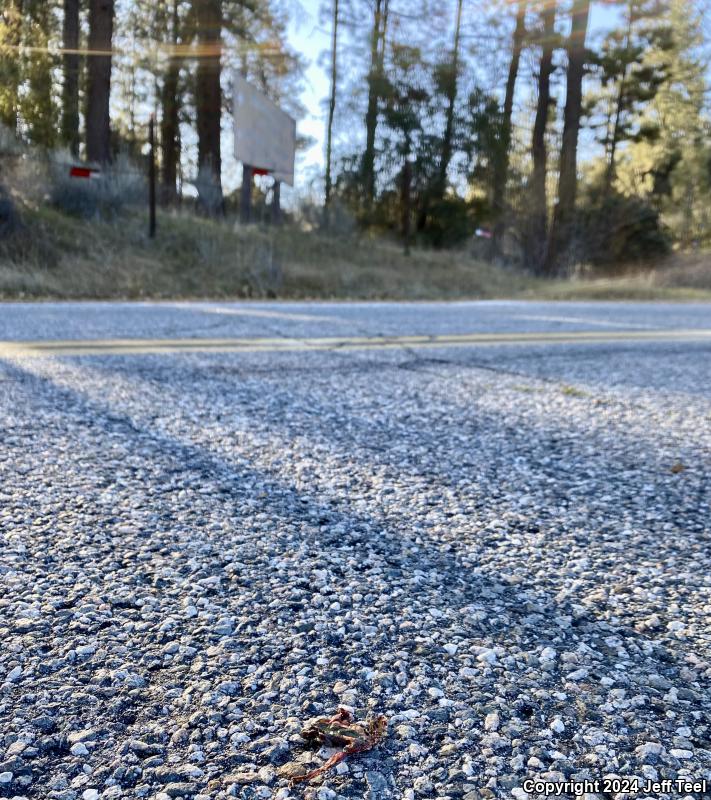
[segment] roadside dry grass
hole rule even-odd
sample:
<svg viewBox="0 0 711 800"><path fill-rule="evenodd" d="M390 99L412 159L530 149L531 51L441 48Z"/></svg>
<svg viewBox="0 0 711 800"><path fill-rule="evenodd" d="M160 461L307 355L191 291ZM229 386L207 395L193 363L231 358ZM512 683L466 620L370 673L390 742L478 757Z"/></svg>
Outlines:
<svg viewBox="0 0 711 800"><path fill-rule="evenodd" d="M524 293L523 297L560 301L583 301L587 300L616 301L634 300L641 301L711 301L711 288L699 288L683 285L665 285L663 277L645 272L641 272L637 274L618 278L554 281L540 285L533 291Z"/></svg>
<svg viewBox="0 0 711 800"><path fill-rule="evenodd" d="M247 228L185 214L159 213L157 239L148 238L144 216L123 216L112 222L79 220L45 207L25 213L25 230L0 249L0 297L7 299L54 298L64 299L202 297L222 298L427 299L497 298L694 300L711 299L711 257L697 256L695 260L678 258L666 267L597 280L546 281L478 260L465 252L415 250L407 257L396 243L360 236L334 236L300 230L292 226L275 229Z"/></svg>

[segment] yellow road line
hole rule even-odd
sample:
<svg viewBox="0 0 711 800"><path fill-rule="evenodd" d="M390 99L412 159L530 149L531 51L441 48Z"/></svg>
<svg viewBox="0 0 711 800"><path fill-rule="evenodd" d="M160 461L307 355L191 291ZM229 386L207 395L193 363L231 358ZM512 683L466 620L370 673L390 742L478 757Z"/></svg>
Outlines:
<svg viewBox="0 0 711 800"><path fill-rule="evenodd" d="M672 330L597 331L447 334L435 336L421 336L327 337L301 339L283 338L159 339L126 339L11 341L0 342L0 356L44 357L49 356L106 355L206 352L299 352L308 351L446 347L472 347L506 345L626 342L658 341L663 342L711 340L711 329Z"/></svg>

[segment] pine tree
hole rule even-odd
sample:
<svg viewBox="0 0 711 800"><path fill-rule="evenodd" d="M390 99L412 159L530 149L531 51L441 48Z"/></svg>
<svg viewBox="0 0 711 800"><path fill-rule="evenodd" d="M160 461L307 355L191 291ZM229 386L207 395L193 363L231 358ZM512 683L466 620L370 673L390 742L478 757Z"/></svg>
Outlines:
<svg viewBox="0 0 711 800"><path fill-rule="evenodd" d="M500 254L505 225L505 196L509 167L509 153L511 142L513 104L518 76L521 55L526 35L525 23L527 7L527 0L519 0L517 7L516 21L512 38L512 49L504 98L500 142L495 157L492 184L492 207L494 219L493 242L494 252Z"/></svg>
<svg viewBox="0 0 711 800"><path fill-rule="evenodd" d="M332 0L333 5L332 18L331 58L330 89L326 131L326 154L325 177L325 198L324 204L327 209L331 201L332 182L332 150L334 117L336 104L338 72L337 68L339 15L339 0Z"/></svg>
<svg viewBox="0 0 711 800"><path fill-rule="evenodd" d="M89 29L87 69L86 151L88 160L106 164L111 161L110 95L112 63L112 50L114 15L114 0L89 0Z"/></svg>
<svg viewBox="0 0 711 800"><path fill-rule="evenodd" d="M386 77L382 85L382 93L384 122L388 130L385 142L389 152L389 162L395 165L396 186L399 182L399 197L401 232L406 250L409 248L412 180L422 189L429 189L432 174L428 174L429 150L422 125L429 115L431 97L427 87L426 67L419 48L393 43L391 58ZM425 180L419 179L424 172Z"/></svg>
<svg viewBox="0 0 711 800"><path fill-rule="evenodd" d="M653 99L667 77L667 64L664 60L653 65L645 55L652 49L667 53L673 45L672 31L667 22L668 4L662 0L625 0L625 23L623 29L613 31L606 37L597 60L602 88L601 96L594 98L593 106L605 105L602 142L605 148L607 162L603 193L609 197L616 177L618 149L626 141L655 137L658 133L657 127L642 125L642 111Z"/></svg>
<svg viewBox="0 0 711 800"><path fill-rule="evenodd" d="M373 14L370 49L370 66L368 76L368 98L365 119L366 141L361 164L361 168L365 206L368 212L371 208L375 194L375 141L380 99L382 94L383 72L387 19L387 0L373 0Z"/></svg>
<svg viewBox="0 0 711 800"><path fill-rule="evenodd" d="M180 156L180 136L179 121L181 105L181 97L179 87L181 60L177 52L181 35L180 0L171 0L167 24L168 29L166 38L170 45L170 51L164 71L160 93L161 112L160 135L162 161L161 178L163 203L171 204L177 202L177 181Z"/></svg>
<svg viewBox="0 0 711 800"><path fill-rule="evenodd" d="M22 58L22 74L24 86L19 98L19 107L28 140L34 144L46 148L51 148L55 144L58 125L58 107L53 89L53 72L55 57L47 50L55 34L55 18L52 5L44 0L25 0L23 11L24 21L23 44L31 48L29 54Z"/></svg>
<svg viewBox="0 0 711 800"><path fill-rule="evenodd" d="M453 152L453 146L455 111L457 96L457 83L460 59L460 45L462 10L462 0L457 0L453 42L451 58L440 73L440 86L446 99L445 126L442 136L439 172L435 186L434 196L437 200L443 198L447 187L447 175Z"/></svg>
<svg viewBox="0 0 711 800"><path fill-rule="evenodd" d="M198 139L198 187L201 203L204 209L214 213L222 208L221 159L221 121L222 103L221 80L222 0L193 0L192 9L195 21L199 54L195 84L196 124Z"/></svg>
<svg viewBox="0 0 711 800"><path fill-rule="evenodd" d="M17 132L19 108L20 62L19 48L22 41L23 0L8 0L0 11L0 122L8 128L13 134Z"/></svg>
<svg viewBox="0 0 711 800"><path fill-rule="evenodd" d="M644 105L638 121L639 128L646 132L656 131L656 135L637 137L620 156L617 167L617 183L623 193L646 198L662 213L663 219L683 246L711 238L711 221L708 210L711 204L711 122L706 114L705 96L709 88L701 47L703 43L702 16L685 0L672 0L661 23L666 23L674 33L671 47L650 47L644 54L643 63L655 71L662 67L666 76L650 102Z"/></svg>
<svg viewBox="0 0 711 800"><path fill-rule="evenodd" d="M80 41L80 0L64 0L63 7L63 33L62 40L64 52L62 57L63 71L61 127L61 139L75 157L78 153L80 140L79 131L79 92L80 56L78 52Z"/></svg>
<svg viewBox="0 0 711 800"><path fill-rule="evenodd" d="M528 246L526 250L526 259L529 267L536 271L542 271L546 260L547 236L547 220L548 212L546 190L547 166L546 131L550 110L550 79L553 68L553 52L557 41L555 31L556 3L549 0L545 0L541 14L542 27L540 37L541 55L539 64L537 108L532 138L531 150L533 169L528 188L530 207L528 226Z"/></svg>
<svg viewBox="0 0 711 800"><path fill-rule="evenodd" d="M571 11L571 29L566 46L568 61L566 76L566 98L559 166L558 199L555 207L546 261L546 270L551 274L560 266L559 262L570 244L575 217L577 189L577 152L582 113L582 91L588 53L585 45L590 17L590 0L573 0Z"/></svg>

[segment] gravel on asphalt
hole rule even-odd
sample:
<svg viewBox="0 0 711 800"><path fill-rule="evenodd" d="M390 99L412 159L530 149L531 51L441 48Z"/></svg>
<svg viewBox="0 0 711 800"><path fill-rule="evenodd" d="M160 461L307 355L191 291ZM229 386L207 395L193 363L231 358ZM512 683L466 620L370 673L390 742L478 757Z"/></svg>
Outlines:
<svg viewBox="0 0 711 800"><path fill-rule="evenodd" d="M707 348L620 345L577 347L377 353L203 354L6 359L0 367L0 797L49 800L285 798L535 798L525 779L553 782L624 778L711 781L711 573L709 471L711 436ZM359 719L382 712L389 718L388 738L375 749L347 760L312 786L289 788L288 774L319 765L332 751L307 749L299 733L306 719L333 713L339 703L351 706ZM637 794L641 797L685 797L676 790ZM664 371L679 378L664 385Z"/></svg>

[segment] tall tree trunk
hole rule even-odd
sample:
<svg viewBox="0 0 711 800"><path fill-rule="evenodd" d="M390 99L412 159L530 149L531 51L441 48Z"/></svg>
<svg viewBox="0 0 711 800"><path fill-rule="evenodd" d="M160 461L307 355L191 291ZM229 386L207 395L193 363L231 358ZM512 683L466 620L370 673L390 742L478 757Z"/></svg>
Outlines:
<svg viewBox="0 0 711 800"><path fill-rule="evenodd" d="M457 83L459 64L459 54L461 21L463 0L458 0L457 6L451 66L451 73L446 93L447 105L445 125L442 142L442 148L439 167L439 172L435 195L439 199L443 198L447 188L447 174L452 155L452 142L454 130L454 115L457 93Z"/></svg>
<svg viewBox="0 0 711 800"><path fill-rule="evenodd" d="M549 0L545 0L541 16L543 27L542 47L538 80L538 100L531 147L533 169L528 189L531 209L528 225L528 245L526 252L529 267L538 272L542 270L546 260L547 240L547 199L546 188L547 166L547 151L545 138L550 106L550 78L552 70L555 30L556 3Z"/></svg>
<svg viewBox="0 0 711 800"><path fill-rule="evenodd" d="M61 137L63 142L74 156L78 155L79 147L79 79L80 57L77 51L79 47L79 16L80 4L79 0L64 0L63 33L63 75L62 98Z"/></svg>
<svg viewBox="0 0 711 800"><path fill-rule="evenodd" d="M197 67L195 96L197 109L198 163L200 200L204 209L212 213L224 210L221 183L221 151L220 146L221 124L221 50L222 0L192 0L197 25L198 39L201 52Z"/></svg>
<svg viewBox="0 0 711 800"><path fill-rule="evenodd" d="M382 11L381 17L382 17L381 33L380 38L379 61L379 68L382 75L383 71L387 39L387 32L389 16L389 0L383 0Z"/></svg>
<svg viewBox="0 0 711 800"><path fill-rule="evenodd" d="M564 112L564 123L560 156L560 169L558 191L558 201L555 209L546 266L548 272L554 272L558 266L558 260L569 245L574 221L577 189L577 149L582 107L582 85L585 72L586 51L585 44L590 13L590 0L574 0L572 11L572 25L567 47L568 63L566 86L566 102Z"/></svg>
<svg viewBox="0 0 711 800"><path fill-rule="evenodd" d="M505 196L509 165L509 155L511 140L513 103L520 62L521 53L526 35L525 20L527 5L527 0L519 0L517 8L516 22L512 39L512 52L505 92L501 128L501 137L499 148L494 166L492 200L492 207L494 219L494 225L492 241L492 247L495 254L501 254L503 237L505 230Z"/></svg>
<svg viewBox="0 0 711 800"><path fill-rule="evenodd" d="M375 0L373 24L371 36L371 58L370 71L368 77L368 102L365 119L366 135L366 144L362 159L362 175L365 205L368 212L371 208L375 193L375 175L374 171L375 153L375 139L378 115L379 83L382 74L381 63L380 45L382 20L382 0Z"/></svg>
<svg viewBox="0 0 711 800"><path fill-rule="evenodd" d="M179 122L180 100L178 93L178 86L180 67L180 60L174 52L170 58L164 78L161 93L162 114L161 121L162 177L162 199L165 204L174 204L177 200L177 191L176 187L178 162L180 157L179 138ZM178 44L179 32L178 0L173 0L171 28L171 42L174 47Z"/></svg>
<svg viewBox="0 0 711 800"><path fill-rule="evenodd" d="M86 145L88 160L107 164L111 159L110 126L110 114L109 107L112 60L111 55L114 12L114 0L90 0L89 11L89 28L87 78Z"/></svg>
<svg viewBox="0 0 711 800"><path fill-rule="evenodd" d="M339 0L333 0L332 44L331 49L331 82L327 126L326 149L325 195L325 205L327 209L330 203L332 187L332 134L337 92L337 42L339 19Z"/></svg>
<svg viewBox="0 0 711 800"><path fill-rule="evenodd" d="M619 82L615 104L614 121L607 145L608 154L608 161L605 176L603 193L605 198L609 197L616 175L616 153L620 137L622 109L625 99L625 92L629 65L625 62ZM634 9L630 0L628 11L628 15L625 39L625 50L629 51L632 34L632 30Z"/></svg>
<svg viewBox="0 0 711 800"><path fill-rule="evenodd" d="M0 50L3 54L0 58L0 78L2 82L4 91L0 93L0 122L8 128L15 135L17 131L19 104L20 60L19 46L22 40L23 0L9 0L0 13ZM2 45L6 45L7 49L3 51Z"/></svg>

